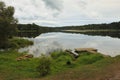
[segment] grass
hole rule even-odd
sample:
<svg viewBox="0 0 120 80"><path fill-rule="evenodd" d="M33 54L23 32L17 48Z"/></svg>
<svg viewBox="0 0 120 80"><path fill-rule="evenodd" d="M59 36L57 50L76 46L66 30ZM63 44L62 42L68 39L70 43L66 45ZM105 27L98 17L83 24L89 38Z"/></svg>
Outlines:
<svg viewBox="0 0 120 80"><path fill-rule="evenodd" d="M107 57L101 58L101 57L96 61L92 60L94 61L91 63L86 63L86 61L83 61L81 65L81 59L76 60L75 63L76 65L72 68L70 68L66 70L59 72L61 73L55 73L57 74L53 75L40 79L37 80L118 80L120 79L119 77L118 79L116 79L116 75L118 75L120 77L120 73L119 75L120 69L120 56L118 56L113 58L111 57ZM88 55L82 55L81 58L85 58L83 57L88 56ZM97 56L95 55L92 54L92 55L89 56L93 57L91 56ZM91 58L89 58L89 59L91 62ZM99 54L98 54L99 57L101 55ZM98 57L94 57L95 59ZM80 64L79 62L80 60ZM86 64L83 64L84 63Z"/></svg>
<svg viewBox="0 0 120 80"><path fill-rule="evenodd" d="M33 45L33 42L26 39L15 37L9 40L9 47L13 49L24 47L28 46Z"/></svg>
<svg viewBox="0 0 120 80"><path fill-rule="evenodd" d="M51 55L52 59L51 74L54 75L54 74L64 72L64 71L72 69L77 68L81 66L87 65L91 65L98 62L99 61L101 61L105 59L105 57L101 54L98 53L98 54L85 53L81 54L79 58L75 59L69 54L65 52L60 51L58 52L53 52Z"/></svg>
<svg viewBox="0 0 120 80"><path fill-rule="evenodd" d="M65 52L60 51L58 52L53 52L51 55L52 59L52 63L51 66L52 64L51 68L51 72L52 70L51 74L55 74L59 72L63 71L73 66L74 68L74 64L67 65L67 63L68 61L72 63L73 61L72 57L67 53Z"/></svg>
<svg viewBox="0 0 120 80"><path fill-rule="evenodd" d="M10 51L6 51L0 52L0 79L5 80L94 80L106 80L104 79L109 78L113 76L114 76L115 73L117 73L117 71L120 71L120 56L113 57L104 57L103 55L99 54L95 54L85 53L81 54L79 58L75 59L70 55L68 53L61 51L57 51L50 54L52 55L48 56L44 56L47 57L49 57L51 62L50 67L50 73L46 76L42 78L39 77L39 71L36 69L39 65L42 59L38 58L33 58L20 61L16 61L16 58L20 56L27 54L25 53L18 53L17 51L13 50L8 50ZM113 73L110 73L111 72Z"/></svg>
<svg viewBox="0 0 120 80"><path fill-rule="evenodd" d="M96 62L102 59L104 59L103 55L99 54L100 53L96 54L86 54L85 56L85 52L84 54L80 56L77 60L78 65L79 64L83 64L83 65L87 64L91 64Z"/></svg>
<svg viewBox="0 0 120 80"><path fill-rule="evenodd" d="M21 53L21 54L16 51L12 50L14 51L8 51L0 52L0 77L1 75L4 79L2 80L14 80L24 78L28 78L28 77L32 78L36 77L37 72L36 69L38 63L38 59L37 58L29 59L21 61L16 61L16 58L24 54L25 53Z"/></svg>

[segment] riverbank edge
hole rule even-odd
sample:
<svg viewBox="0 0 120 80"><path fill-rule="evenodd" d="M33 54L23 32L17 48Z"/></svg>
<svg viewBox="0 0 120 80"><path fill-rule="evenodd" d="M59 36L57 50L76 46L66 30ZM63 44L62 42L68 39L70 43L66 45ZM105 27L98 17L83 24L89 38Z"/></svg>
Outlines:
<svg viewBox="0 0 120 80"><path fill-rule="evenodd" d="M16 58L22 56L26 55L28 53L19 53L15 50L10 50L8 51L0 52L0 70L1 68L0 74L1 74L0 78L4 80L9 79L16 80L14 79L27 80L27 79L34 80L53 80L51 79L57 80L57 79L57 77L61 77L58 80L60 80L62 79L61 76L63 77L64 75L65 78L65 80L68 80L72 75L73 79L71 80L75 80L79 78L88 77L88 75L83 75L84 74L89 74L89 76L93 76L93 74L95 74L95 76L94 77L101 75L102 75L100 78L104 78L105 76L101 74L105 73L104 72L98 73L96 73L92 70L95 69L99 72L105 68L106 69L107 67L112 68L114 63L115 64L118 63L119 65L120 57L120 56L112 57L109 56L105 57L102 55L98 53L94 54L84 52L80 54L80 57L76 59L72 57L72 56L67 53L63 51L57 51L50 54L52 55L48 56L44 56L47 58L51 58L52 62L51 66L52 65L54 65L50 68L52 68L52 70L48 76L40 78L39 76L39 72L35 70L37 69L36 68L39 64L39 59L42 57L35 58L31 58L20 61L17 61ZM82 76L78 77L78 73L79 74L84 76ZM89 78L83 80L92 80ZM106 74L109 71L105 71ZM116 65L118 68L120 67ZM84 79L80 79L78 80L82 80ZM68 76L66 74L70 75ZM113 75L112 73L111 77ZM53 78L56 77L56 79ZM91 74L88 73L90 72ZM76 75L77 77L75 77ZM92 67L89 67L90 66ZM70 71L70 74L69 73ZM84 73L81 73L82 72ZM11 75L13 76L10 76Z"/></svg>
<svg viewBox="0 0 120 80"><path fill-rule="evenodd" d="M92 80L93 74L94 76L94 78L103 78L103 80L107 77L105 76L109 77L108 75L112 76L115 75L115 71L114 74L108 74L108 72L107 68L113 69L113 65L116 64L117 67L115 68L117 73L117 69L120 68L119 66L120 66L119 62L120 60L120 56L113 57L107 56L104 55L96 52L97 53L83 52L82 52L79 53L78 51L79 57L76 58L74 57L69 53L65 51L58 51L52 52L49 56L43 55L39 57L35 58L36 57L27 58L22 60L18 60L16 59L22 56L27 57L25 56L29 53L26 52L20 53L16 50L18 49L14 47L13 49L8 50L4 51L0 51L0 78L3 80L11 80L9 79L16 80L36 80L62 80L62 79L64 76L65 80L69 80L72 76L72 80ZM47 65L50 66L50 70L49 74L46 74L46 76L42 76L38 75L42 72L37 71L37 67L39 66L42 61L40 63L40 60L42 57L47 58L51 59L50 60L51 65ZM21 41L21 39L16 38L12 40L17 44L19 43L19 39ZM26 42L22 41L21 45L22 44L26 44ZM27 39L22 39L22 40L26 40ZM43 65L45 64L47 63L43 63ZM28 40L27 40L28 42L30 41ZM28 45L28 44L26 45L27 47ZM98 79L97 79L95 80L100 80ZM104 74L106 75L101 75ZM31 43L31 41L29 42ZM22 45L21 47L23 47ZM31 45L33 44L30 44ZM99 73L96 73L97 72ZM67 74L69 75L66 75ZM87 79L84 79L85 78Z"/></svg>

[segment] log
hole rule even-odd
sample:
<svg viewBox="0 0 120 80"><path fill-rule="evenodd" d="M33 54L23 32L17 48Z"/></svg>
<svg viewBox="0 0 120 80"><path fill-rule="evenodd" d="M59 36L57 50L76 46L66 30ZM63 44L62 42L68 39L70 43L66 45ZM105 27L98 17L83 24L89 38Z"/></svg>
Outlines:
<svg viewBox="0 0 120 80"><path fill-rule="evenodd" d="M74 51L76 50L67 50L65 51L71 54L76 58L79 57L79 54Z"/></svg>
<svg viewBox="0 0 120 80"><path fill-rule="evenodd" d="M93 48L77 48L76 47L75 52L79 53L84 52L97 53L98 50Z"/></svg>

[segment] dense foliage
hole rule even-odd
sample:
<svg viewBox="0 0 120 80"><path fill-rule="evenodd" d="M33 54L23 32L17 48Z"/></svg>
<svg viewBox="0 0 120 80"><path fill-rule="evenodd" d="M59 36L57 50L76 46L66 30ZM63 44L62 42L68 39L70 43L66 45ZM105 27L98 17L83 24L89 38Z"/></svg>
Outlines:
<svg viewBox="0 0 120 80"><path fill-rule="evenodd" d="M17 19L15 19L13 15L14 15L15 9L14 11L14 7L10 6L6 6L4 2L0 2L0 48L6 48L6 47L8 44L8 39L12 37L14 34L15 36L16 29Z"/></svg>

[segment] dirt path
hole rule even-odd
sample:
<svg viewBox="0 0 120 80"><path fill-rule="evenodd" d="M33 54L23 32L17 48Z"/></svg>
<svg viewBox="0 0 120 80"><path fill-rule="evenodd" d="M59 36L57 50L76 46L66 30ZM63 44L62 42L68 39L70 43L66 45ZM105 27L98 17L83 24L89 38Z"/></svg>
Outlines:
<svg viewBox="0 0 120 80"><path fill-rule="evenodd" d="M116 73L115 76L114 76L111 78L107 80L120 80L120 71Z"/></svg>

